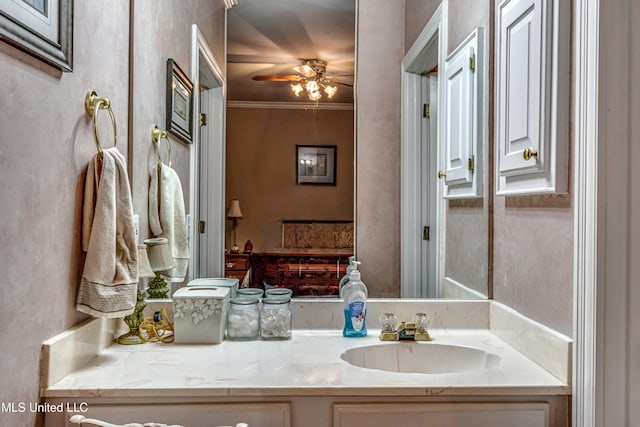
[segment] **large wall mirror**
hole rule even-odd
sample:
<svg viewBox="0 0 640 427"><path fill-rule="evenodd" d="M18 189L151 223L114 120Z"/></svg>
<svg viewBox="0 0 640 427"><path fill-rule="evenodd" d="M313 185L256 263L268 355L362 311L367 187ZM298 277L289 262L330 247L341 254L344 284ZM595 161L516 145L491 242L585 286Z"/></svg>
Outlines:
<svg viewBox="0 0 640 427"><path fill-rule="evenodd" d="M356 42L366 43L373 28L357 25L359 6L356 1L275 1L243 0L228 12L228 60L226 197L227 219L225 274L247 280L250 286L262 287L281 286L293 288L295 297L336 297L339 279L344 273L348 256L354 253L353 233L354 159L354 92L350 86L354 81ZM414 225L424 240L423 226L428 226L438 238L427 251L428 242L418 245L418 250L432 254L418 257L422 292L405 296L437 298L486 298L489 294L489 226L488 133L490 116L487 109L480 119L483 132L481 164L477 167L484 185L480 196L470 200L442 199L443 192L434 189L446 185L436 177L443 149L441 135L430 131L428 122L416 140L423 163L412 178L432 194L421 202L421 211L433 211L428 223ZM465 30L473 31L478 20L488 31L490 2L474 10L471 18L453 1L441 19L458 24L428 40L413 72L421 76L424 103L442 102L442 94L429 93L429 89L442 92L442 86L435 83L444 69L444 61L463 39ZM300 184L300 145L319 150L335 147L335 183ZM331 99L320 87L319 94L308 90L306 83L316 78L319 69L337 92ZM489 105L489 41L483 49L481 79L487 89L481 103ZM432 106L434 131L440 103ZM326 172L324 162L318 171L310 170L310 174ZM398 281L397 296L405 294Z"/></svg>
<svg viewBox="0 0 640 427"><path fill-rule="evenodd" d="M226 194L227 220L225 275L248 281L251 286L268 288L278 286L290 288L297 297L329 297L338 295L338 284L354 251L354 85L356 0L299 0L243 0L227 12L227 52L226 169Z"/></svg>
<svg viewBox="0 0 640 427"><path fill-rule="evenodd" d="M345 272L349 256L354 254L379 269L394 272L384 282L384 293L371 285L370 297L391 296L417 298L481 298L491 296L490 221L491 188L489 154L492 149L489 138L492 118L488 104L491 70L490 1L476 2L470 10L464 1L433 2L446 6L444 31L425 41L424 58L408 71L422 79L437 77L444 67L444 59L478 26L485 27L484 71L486 113L480 118L486 131L482 145L483 188L481 197L465 200L436 198L441 212L432 222L412 224L419 252L427 224L433 237L437 229L441 238L432 250L431 261L422 261L421 254L413 265L429 270L435 261L441 274L429 279L419 276L413 280L436 290L446 277L474 292L460 293L426 292L411 295L403 293L404 271L395 278L399 257L386 257L386 253L398 253L374 242L367 242L377 224L366 224L361 234L353 205L361 212L372 209L370 195L359 197L356 187L364 185L358 171L372 171L371 154L359 155L371 141L355 140L356 124L361 140L371 136L361 130L372 125L370 110L377 108L364 93L384 83L389 88L394 81L400 91L400 64L370 50L387 32L395 34L392 49L407 52L431 18L434 9L428 13L415 2L406 2L405 25L388 26L388 17L375 6L354 0L244 0L226 11L212 4L185 17L175 11L181 6L138 0L132 12L133 36L132 158L137 167L133 170L134 204L141 217L141 229L146 230L148 177L157 156L148 131L153 123L162 124L166 58L174 58L190 76L192 24L197 23L219 65L224 64L225 13L227 26L225 124L224 167L208 171L225 184L215 214L219 216L220 232L211 242L224 264L204 274L199 266L190 266L190 278L223 274L245 281L245 285L263 287L280 286L295 287L295 297L337 297L337 284ZM199 210L204 205L193 188L191 157L198 146L172 140L174 166L181 179L188 213L192 216L192 235L197 235ZM392 168L393 188L401 191L400 139L394 137L384 142L399 160L383 163L385 168ZM440 165L436 163L433 170L418 169L411 178L432 187L445 185L436 177ZM145 29L169 16L176 20L162 38L151 36ZM425 157L431 148L442 149L438 134L429 141L417 137L414 142ZM400 105L392 104L398 115L388 126L401 128ZM370 261L367 256L377 251L384 263ZM390 245L402 246L399 233L394 233ZM395 221L403 228L402 218L385 218L384 224ZM431 109L434 118L438 120L439 108ZM207 231L218 226L209 221ZM370 75L384 74L383 81ZM418 88L426 90L428 79Z"/></svg>

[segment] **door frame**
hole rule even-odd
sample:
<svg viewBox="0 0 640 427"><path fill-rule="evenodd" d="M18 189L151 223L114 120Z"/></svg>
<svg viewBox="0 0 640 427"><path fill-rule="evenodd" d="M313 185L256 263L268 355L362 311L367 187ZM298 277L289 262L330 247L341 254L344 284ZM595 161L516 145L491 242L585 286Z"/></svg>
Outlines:
<svg viewBox="0 0 640 427"><path fill-rule="evenodd" d="M437 55L438 70L444 70L447 46L447 2L442 2L403 59L401 65L401 225L401 298L423 298L421 287L422 265L421 261L422 241L422 233L421 198L419 180L421 173L421 160L420 149L422 120L421 116L422 102L421 89L424 67L420 65L431 55ZM438 282L443 281L444 271L445 220L442 185L437 185L436 226L431 234L435 240L438 255L435 276ZM444 92L443 79L438 78L438 111L443 111ZM437 37L437 53L430 52L426 49L434 37ZM443 115L439 114L437 120L437 134L442 136L443 122ZM441 165L440 152L437 166Z"/></svg>
<svg viewBox="0 0 640 427"><path fill-rule="evenodd" d="M225 219L224 210L225 186L225 142L226 80L212 52L197 25L192 24L191 60L191 78L194 84L194 112L193 129L194 141L190 154L190 193L189 208L191 219L188 223L189 231L190 259L189 280L200 277L224 277L224 253L224 240ZM209 87L204 98L207 103L206 107L200 108L200 85L206 83ZM200 117L201 109L207 111L207 127L200 127ZM205 236L199 234L199 220L205 221ZM205 213L201 215L202 203L206 204ZM206 183L203 188L201 181Z"/></svg>

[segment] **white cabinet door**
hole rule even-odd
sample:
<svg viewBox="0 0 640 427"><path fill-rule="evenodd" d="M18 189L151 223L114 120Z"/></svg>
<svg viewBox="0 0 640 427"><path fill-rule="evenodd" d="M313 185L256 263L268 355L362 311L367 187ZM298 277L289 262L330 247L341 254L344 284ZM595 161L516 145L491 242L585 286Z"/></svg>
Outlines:
<svg viewBox="0 0 640 427"><path fill-rule="evenodd" d="M483 28L477 28L447 59L445 65L446 91L445 98L444 167L446 188L444 198L458 198L481 197L482 137L483 126L481 121L482 111L483 93L482 89L483 69L482 64Z"/></svg>
<svg viewBox="0 0 640 427"><path fill-rule="evenodd" d="M290 404L286 402L278 403L266 402L264 403L242 403L164 404L94 404L88 405L88 411L81 414L89 418L95 418L115 424L154 422L168 424L178 424L187 427L201 427L234 426L238 423L246 423L251 427L290 427ZM73 414L66 413L65 421ZM47 426L55 424L47 421Z"/></svg>
<svg viewBox="0 0 640 427"><path fill-rule="evenodd" d="M351 427L355 426L380 427L399 426L434 427L470 427L549 427L549 407L547 403L409 403L405 404L334 404L334 427Z"/></svg>
<svg viewBox="0 0 640 427"><path fill-rule="evenodd" d="M496 92L496 132L497 140L496 147L498 194L524 194L566 192L567 179L568 109L568 29L570 22L568 11L568 2L561 0L505 0L500 3L496 17Z"/></svg>

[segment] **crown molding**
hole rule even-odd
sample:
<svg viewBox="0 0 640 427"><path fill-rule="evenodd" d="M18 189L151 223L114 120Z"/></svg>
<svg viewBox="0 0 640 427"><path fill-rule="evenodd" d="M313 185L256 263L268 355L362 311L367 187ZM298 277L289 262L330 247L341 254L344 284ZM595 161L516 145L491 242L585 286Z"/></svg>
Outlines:
<svg viewBox="0 0 640 427"><path fill-rule="evenodd" d="M300 109L331 110L353 110L354 108L353 104L345 103L324 103L302 102L276 102L254 101L241 101L227 100L227 108L251 108L274 109Z"/></svg>

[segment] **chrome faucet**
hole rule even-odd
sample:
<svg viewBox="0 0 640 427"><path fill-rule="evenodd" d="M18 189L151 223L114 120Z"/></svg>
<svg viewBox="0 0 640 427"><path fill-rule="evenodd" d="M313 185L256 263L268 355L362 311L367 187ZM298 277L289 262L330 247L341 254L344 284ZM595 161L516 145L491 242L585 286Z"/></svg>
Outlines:
<svg viewBox="0 0 640 427"><path fill-rule="evenodd" d="M402 341L406 340L417 341L430 341L431 338L427 330L429 319L425 313L417 313L414 317L414 321L403 321L398 328L397 326L397 319L394 313L384 313L381 317L381 331L379 336L380 340L387 341Z"/></svg>

